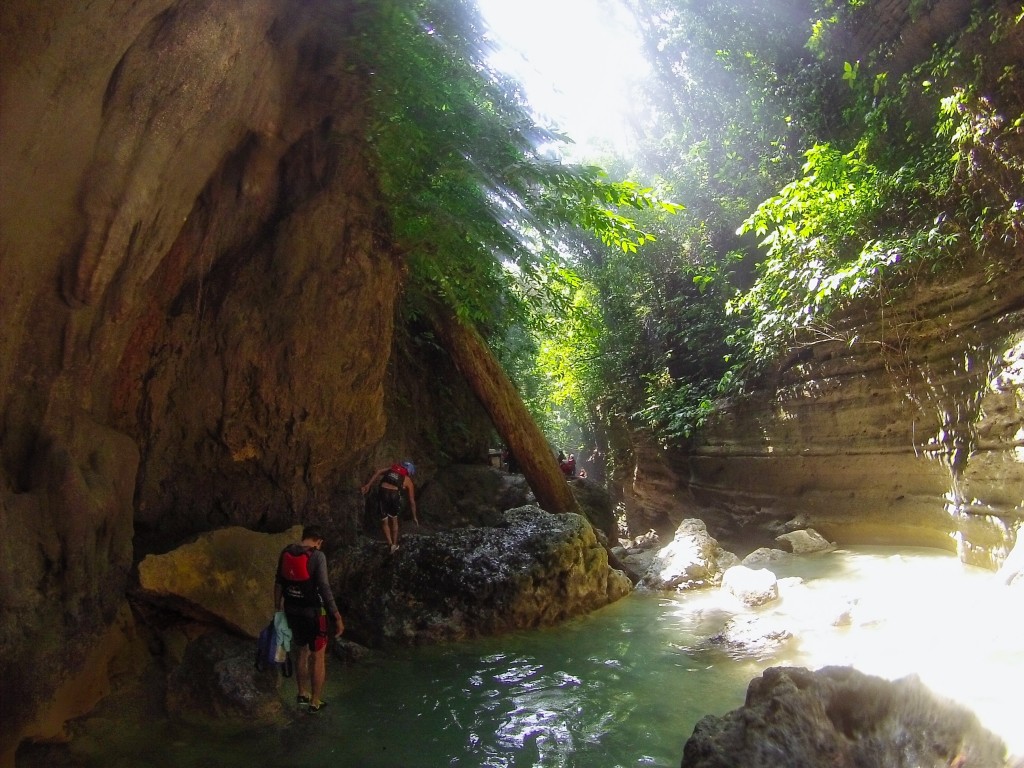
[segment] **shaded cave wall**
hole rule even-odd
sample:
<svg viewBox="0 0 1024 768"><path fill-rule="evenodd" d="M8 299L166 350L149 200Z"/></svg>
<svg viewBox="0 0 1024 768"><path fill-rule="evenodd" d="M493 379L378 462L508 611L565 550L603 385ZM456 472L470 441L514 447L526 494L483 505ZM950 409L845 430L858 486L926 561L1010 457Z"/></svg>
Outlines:
<svg viewBox="0 0 1024 768"><path fill-rule="evenodd" d="M331 0L115 0L99 5L13 0L0 7L0 276L0 524L5 532L0 570L0 757L5 761L22 737L60 739L65 719L87 710L106 690L106 664L132 624L124 599L134 560L205 530L229 524L279 531L297 522L330 521L342 537L358 534L363 519L359 482L383 456L445 442L450 456L473 455L475 441L459 446L459 432L439 437L446 414L461 413L466 434L480 436L482 415L433 350L417 349L405 329L395 336L402 265L391 249L366 140L368 77L347 60L344 40L366 4ZM405 370L430 370L435 378L431 387L410 389ZM392 407L415 398L415 408Z"/></svg>

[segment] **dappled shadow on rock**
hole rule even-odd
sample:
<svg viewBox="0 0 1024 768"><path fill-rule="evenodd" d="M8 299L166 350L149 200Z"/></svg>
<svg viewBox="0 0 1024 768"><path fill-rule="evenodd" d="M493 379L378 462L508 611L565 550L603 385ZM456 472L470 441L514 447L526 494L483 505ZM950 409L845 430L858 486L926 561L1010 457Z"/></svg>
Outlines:
<svg viewBox="0 0 1024 768"><path fill-rule="evenodd" d="M501 515L504 510L536 502L533 494L523 475L509 473L486 465L452 465L438 471L433 479L418 489L417 497L420 516L426 526L451 528L470 526L491 526L501 523Z"/></svg>
<svg viewBox="0 0 1024 768"><path fill-rule="evenodd" d="M473 526L493 526L502 524L502 514L506 510L536 503L536 499L524 476L486 465L450 465L437 472L434 478L418 489L417 496L420 519L429 530ZM568 481L580 510L593 526L611 541L617 539L617 527L612 499L606 488L599 483L585 478L574 478ZM370 529L375 535L379 522L374 514Z"/></svg>

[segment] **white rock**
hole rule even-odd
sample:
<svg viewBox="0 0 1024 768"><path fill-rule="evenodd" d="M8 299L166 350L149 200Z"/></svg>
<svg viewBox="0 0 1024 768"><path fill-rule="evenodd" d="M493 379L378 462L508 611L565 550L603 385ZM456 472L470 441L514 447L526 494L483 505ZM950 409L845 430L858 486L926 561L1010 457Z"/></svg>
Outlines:
<svg viewBox="0 0 1024 768"><path fill-rule="evenodd" d="M645 587L656 589L682 589L711 586L720 582L722 571L738 562L738 557L720 547L715 539L709 535L704 522L698 519L686 519L678 526L673 541L658 551L646 572L642 582Z"/></svg>
<svg viewBox="0 0 1024 768"><path fill-rule="evenodd" d="M759 606L778 599L779 595L778 582L774 573L766 569L752 569L742 565L737 565L726 570L723 576L721 588L736 597L748 606Z"/></svg>
<svg viewBox="0 0 1024 768"><path fill-rule="evenodd" d="M1018 531L1015 545L997 572L996 576L997 582L1010 586L1024 584L1024 527Z"/></svg>

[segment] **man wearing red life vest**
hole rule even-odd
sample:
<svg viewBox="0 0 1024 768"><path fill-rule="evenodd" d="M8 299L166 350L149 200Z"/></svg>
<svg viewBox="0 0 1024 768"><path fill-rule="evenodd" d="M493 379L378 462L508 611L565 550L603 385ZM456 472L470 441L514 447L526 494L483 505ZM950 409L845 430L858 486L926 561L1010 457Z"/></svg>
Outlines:
<svg viewBox="0 0 1024 768"><path fill-rule="evenodd" d="M403 493L407 493L414 521L419 525L415 495L415 485L411 478L415 473L415 465L408 460L379 469L361 489L364 496L379 478L378 503L384 537L392 553L397 549L399 533L398 518L401 510Z"/></svg>
<svg viewBox="0 0 1024 768"><path fill-rule="evenodd" d="M324 540L321 530L316 526L305 526L300 543L288 545L280 555L275 579L274 598L275 609L285 612L292 635L292 642L297 649L296 672L295 676L298 688L297 703L312 713L319 712L325 704L322 695L326 674L326 649L328 637L328 614L334 617L334 637L340 637L344 630L344 622L338 609L329 583L326 556L321 552Z"/></svg>

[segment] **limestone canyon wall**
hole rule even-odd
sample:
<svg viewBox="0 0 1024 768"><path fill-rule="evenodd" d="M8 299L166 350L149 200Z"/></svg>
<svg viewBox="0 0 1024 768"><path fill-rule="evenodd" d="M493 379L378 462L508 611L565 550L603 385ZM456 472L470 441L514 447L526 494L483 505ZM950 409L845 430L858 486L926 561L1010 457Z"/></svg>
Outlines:
<svg viewBox="0 0 1024 768"><path fill-rule="evenodd" d="M364 141L367 79L348 65L342 43L356 4L302 0L112 0L96 3L13 0L0 7L0 490L0 525L4 529L0 577L0 752L6 758L21 736L58 736L64 718L88 707L102 692L103 639L118 625L133 559L133 540L164 542L229 522L280 530L295 521L328 515L340 484L351 481L385 430L384 395L400 266L383 238L375 184Z"/></svg>
<svg viewBox="0 0 1024 768"><path fill-rule="evenodd" d="M685 517L701 517L726 545L740 550L770 544L772 535L809 525L838 543L898 544L939 547L957 551L964 561L995 569L1006 557L1024 520L1024 253L1006 250L1006 260L997 271L974 263L957 276L928 283L893 307L864 306L836 323L830 338L806 339L745 399L721 403L714 419L685 450L666 450L642 435L633 435L634 474L622 479L635 531L652 526L667 534Z"/></svg>
<svg viewBox="0 0 1024 768"><path fill-rule="evenodd" d="M1024 510L1024 257L1017 252L1007 272L994 281L981 270L967 271L959 279L926 287L885 316L869 311L837 328L838 336L860 341L820 340L801 349L770 378L768 392L725 407L691 452L677 459L675 470L684 481L688 504L716 509L731 529L766 527L769 531L810 525L830 539L845 543L908 544L956 549L965 561L989 567L997 567L1013 544Z"/></svg>
<svg viewBox="0 0 1024 768"><path fill-rule="evenodd" d="M995 568L1013 545L1024 516L1024 238L1020 223L1024 134L1017 119L1024 108L1021 88L1007 80L1024 56L1024 31L1013 23L998 41L968 24L973 10L997 8L1014 18L1013 4L938 0L921 4L897 0L877 0L858 8L858 24L846 42L848 57L894 76L921 62L954 33L963 31L956 44L964 61L982 53L990 73L981 89L973 139L963 147L959 180L976 199L1015 213L1016 228L989 234L980 247L970 244L968 220L956 222L964 232L959 253L939 270L921 269L899 291L891 289L798 339L772 372L750 386L751 397L721 404L713 422L685 449L668 451L641 435L633 435L629 447L636 471L622 479L635 528L655 527L669 533L685 517L703 517L717 538L738 548L761 546L782 530L810 525L840 543L912 544L956 549L965 561ZM922 105L920 120L930 119L933 108Z"/></svg>

